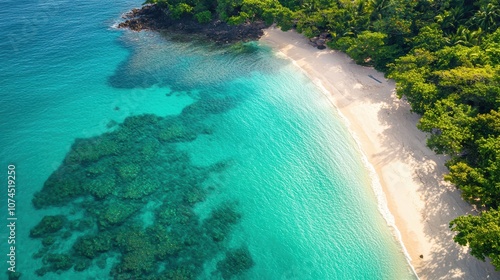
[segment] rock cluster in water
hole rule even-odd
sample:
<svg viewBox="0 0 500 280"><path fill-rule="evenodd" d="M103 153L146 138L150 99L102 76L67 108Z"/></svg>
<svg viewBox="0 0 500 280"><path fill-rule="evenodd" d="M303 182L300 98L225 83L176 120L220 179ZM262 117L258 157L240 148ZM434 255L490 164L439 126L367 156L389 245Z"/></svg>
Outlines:
<svg viewBox="0 0 500 280"><path fill-rule="evenodd" d="M205 264L216 261L212 277L229 279L251 268L255 264L246 246L230 250L226 244L233 225L241 219L234 202L226 202L219 205L204 219L194 212L194 206L210 195L210 189L205 183L211 174L223 172L228 163L221 162L207 167L200 167L192 164L187 153L178 149L176 143L192 141L202 134L208 134L212 132L201 120L208 115L222 113L235 106L236 101L231 98L205 98L188 106L178 116L160 117L153 115L130 116L113 131L91 139L79 139L74 143L61 166L47 179L41 191L35 194L32 203L38 209L50 207L72 207L73 212L45 216L30 232L31 237L41 240L43 248L32 257L42 259L43 266L35 272L40 276L49 273L57 273L71 269L78 272L97 267L103 269L111 267L110 276L115 279L195 279L202 273Z"/></svg>
<svg viewBox="0 0 500 280"><path fill-rule="evenodd" d="M134 9L122 17L126 20L118 25L119 28L128 28L135 31L148 30L165 30L179 34L183 34L188 38L195 36L200 37L213 42L226 44L244 41L252 41L257 40L264 35L263 30L267 25L263 22L259 21L237 25L230 25L219 20L214 20L208 23L200 23L194 19L187 18L173 19L166 14L163 9L155 5L145 5L140 9Z"/></svg>

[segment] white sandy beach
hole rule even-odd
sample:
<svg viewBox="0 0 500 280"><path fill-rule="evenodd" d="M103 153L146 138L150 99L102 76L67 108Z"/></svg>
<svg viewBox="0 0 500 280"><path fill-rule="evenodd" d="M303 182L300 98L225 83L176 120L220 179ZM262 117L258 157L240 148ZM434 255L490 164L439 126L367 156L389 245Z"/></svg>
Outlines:
<svg viewBox="0 0 500 280"><path fill-rule="evenodd" d="M393 216L405 247L411 259L411 263L421 279L500 279L500 272L495 272L493 266L469 255L466 250L452 241L453 234L448 228L448 223L457 216L472 213L472 207L462 200L458 191L443 181L443 174L447 172L444 165L446 158L437 155L426 147L426 135L415 127L420 116L411 113L409 105L395 96L395 81L386 79L383 74L371 68L356 65L346 54L331 50L319 50L309 45L307 39L293 31L285 32L270 27L260 41L271 46L295 62L298 67L302 68L313 81L326 89L328 98L346 119L353 135L358 141L370 164L374 167L388 201L388 207Z"/></svg>

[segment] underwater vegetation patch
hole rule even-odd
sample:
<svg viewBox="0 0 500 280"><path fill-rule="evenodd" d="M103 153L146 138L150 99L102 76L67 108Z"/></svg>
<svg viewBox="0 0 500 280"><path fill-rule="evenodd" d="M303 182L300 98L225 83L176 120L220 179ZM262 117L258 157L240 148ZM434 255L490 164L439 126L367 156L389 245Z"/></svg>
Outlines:
<svg viewBox="0 0 500 280"><path fill-rule="evenodd" d="M286 63L285 61L269 63L270 59L273 55L271 49L262 46L257 42L237 43L226 46L214 45L209 43L196 41L191 37L187 41L179 40L180 37L162 33L141 33L145 35L139 41L135 36L125 33L121 41L125 48L131 49L131 55L116 68L114 73L109 77L107 82L111 87L123 89L148 88L152 86L168 87L176 92L186 88L201 88L216 87L229 81L249 76L253 72L261 72L270 73L278 71ZM162 48L150 48L151 45L161 44ZM151 44L146 43L148 40Z"/></svg>
<svg viewBox="0 0 500 280"><path fill-rule="evenodd" d="M207 218L201 219L194 210L195 205L205 200L211 193L202 185L212 173L222 173L227 167L227 162L220 162L203 168L192 164L187 152L177 149L176 143L194 141L198 136L213 131L201 121L211 114L220 114L236 106L236 100L229 98L203 98L185 108L179 116L160 117L153 115L130 116L113 131L92 138L76 140L60 167L47 179L41 191L35 194L32 201L36 209L71 206L74 210L70 213L45 216L30 232L30 236L41 241L43 248L32 256L36 259L41 259L42 265L36 272L40 277L48 273L58 273L72 269L78 272L97 267L103 269L107 267L107 262L111 261L110 278L119 279L195 279L203 272L204 264L218 260L213 276L217 278L229 279L246 271L255 265L247 248L230 249L227 244L233 227L242 219L235 202L224 202L214 208ZM141 214L150 211L152 221L146 222Z"/></svg>

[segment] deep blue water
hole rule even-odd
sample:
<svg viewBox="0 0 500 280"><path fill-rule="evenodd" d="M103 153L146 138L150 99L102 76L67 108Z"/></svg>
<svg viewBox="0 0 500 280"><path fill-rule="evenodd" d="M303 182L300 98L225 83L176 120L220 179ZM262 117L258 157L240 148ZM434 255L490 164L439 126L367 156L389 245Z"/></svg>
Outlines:
<svg viewBox="0 0 500 280"><path fill-rule="evenodd" d="M1 219L7 224L7 165L16 165L16 270L22 273L22 279L113 279L110 273L118 266L124 256L118 247L98 255L85 270L78 272L74 267L47 272L43 277L36 276L36 270L48 265L49 254L74 254L72 247L78 238L87 234L98 235L104 231L97 225L105 214L92 215L88 205L80 202L90 198L94 206L113 205L117 202L137 204L139 209L124 223L146 227L154 225L176 232L175 225L161 224L156 215L159 208L170 203L189 208L195 229L209 219L217 206L229 204L240 218L231 225L228 235L198 261L193 269L198 279L218 279L224 276L218 264L229 250L245 247L252 260L252 266L236 274L235 279L414 279L399 244L378 208L370 177L357 146L339 117L318 88L288 61L276 57L268 47L253 43L231 48L220 48L196 42L179 42L155 33L117 30L112 27L127 10L140 5L139 1L8 1L0 2L0 9L8 15L0 21L0 165L2 185ZM111 161L105 168L119 175L121 166L132 162L139 166L147 180L176 177L188 188L193 185L207 194L201 202L184 205L175 195L184 195L184 190L161 189L141 200L128 200L114 193L102 200L81 196L67 203L35 209L31 201L36 193L40 192L51 174L65 166L65 158L76 139L99 137L107 132L121 132L123 120L138 120L142 114L152 114L167 120L190 120L178 129L193 131L194 138L182 141L166 140L152 128L132 136L116 145L134 145L99 162ZM57 239L39 259L33 256L42 249L41 238L30 237L30 231L45 215L64 215L66 224L63 229L51 235ZM148 132L160 145L154 162L131 152L145 144L138 139ZM80 179L82 185L96 182L93 178L79 177L79 172L96 163L85 162L59 177ZM69 223L90 215L96 225L82 231L70 230ZM4 227L0 248L4 272L8 267L8 232ZM155 273L171 269L172 261L156 260ZM197 177L191 173L210 168L223 162L224 168ZM179 249L169 260L184 258L183 265L189 262L189 252ZM200 105L209 104L209 109L186 115L189 110ZM180 239L190 232L179 225ZM173 171L174 159L185 171Z"/></svg>

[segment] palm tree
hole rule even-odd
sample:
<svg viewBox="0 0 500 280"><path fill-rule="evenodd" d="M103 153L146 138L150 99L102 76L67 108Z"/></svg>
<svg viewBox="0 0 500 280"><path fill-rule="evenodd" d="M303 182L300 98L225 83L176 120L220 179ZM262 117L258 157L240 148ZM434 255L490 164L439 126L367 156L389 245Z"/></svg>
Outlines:
<svg viewBox="0 0 500 280"><path fill-rule="evenodd" d="M497 4L492 3L488 3L487 5L481 7L471 19L470 22L488 32L496 30L499 25L500 17L500 9Z"/></svg>
<svg viewBox="0 0 500 280"><path fill-rule="evenodd" d="M458 45L458 44L469 47L473 46L478 45L481 43L481 39L483 32L481 28L475 31L471 31L467 28L463 26L460 26L457 31L455 35L453 35L451 40L452 44Z"/></svg>
<svg viewBox="0 0 500 280"><path fill-rule="evenodd" d="M461 26L461 25L463 21L464 11L463 7L459 6L457 6L447 10L446 10L441 14L435 17L436 21L440 24L444 32L449 34L452 33L456 30L457 30L457 26Z"/></svg>

